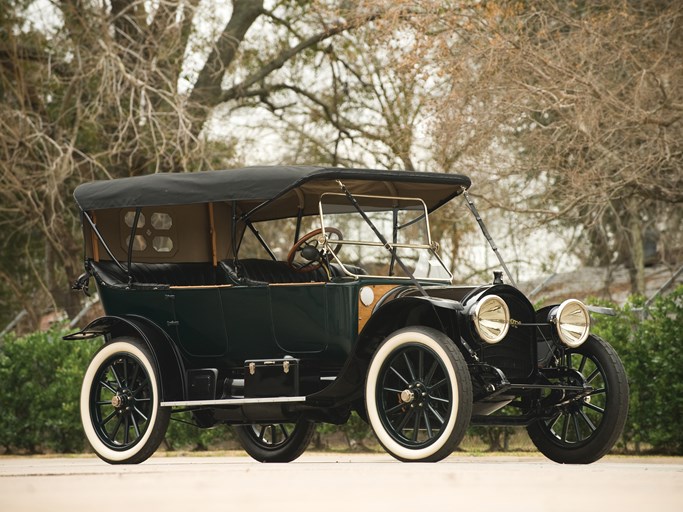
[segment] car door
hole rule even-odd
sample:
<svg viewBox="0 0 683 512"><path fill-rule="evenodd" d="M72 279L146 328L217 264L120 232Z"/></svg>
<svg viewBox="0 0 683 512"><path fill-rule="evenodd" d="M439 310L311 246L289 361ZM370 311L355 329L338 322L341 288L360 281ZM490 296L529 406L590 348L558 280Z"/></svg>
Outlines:
<svg viewBox="0 0 683 512"><path fill-rule="evenodd" d="M327 288L325 283L316 282L314 283L302 283L272 284L268 286L270 297L273 330L276 342L279 348L286 353L291 355L323 352L328 346L328 325Z"/></svg>
<svg viewBox="0 0 683 512"><path fill-rule="evenodd" d="M213 286L199 287L173 287L167 294L167 299L172 302L175 315L170 324L176 327L180 347L187 354L194 357L217 357L224 356L228 349L228 339L223 318L223 311L220 293L220 288Z"/></svg>

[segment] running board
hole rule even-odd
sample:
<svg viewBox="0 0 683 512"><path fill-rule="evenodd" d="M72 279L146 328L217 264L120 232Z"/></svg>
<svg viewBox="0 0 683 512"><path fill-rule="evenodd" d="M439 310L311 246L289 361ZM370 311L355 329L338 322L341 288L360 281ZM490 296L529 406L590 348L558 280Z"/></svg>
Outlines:
<svg viewBox="0 0 683 512"><path fill-rule="evenodd" d="M161 402L161 407L185 407L208 406L235 406L251 404L289 403L301 402L305 402L306 397L302 396L296 396L294 397L276 397L254 398L233 398L225 399L203 400L173 401L165 402Z"/></svg>

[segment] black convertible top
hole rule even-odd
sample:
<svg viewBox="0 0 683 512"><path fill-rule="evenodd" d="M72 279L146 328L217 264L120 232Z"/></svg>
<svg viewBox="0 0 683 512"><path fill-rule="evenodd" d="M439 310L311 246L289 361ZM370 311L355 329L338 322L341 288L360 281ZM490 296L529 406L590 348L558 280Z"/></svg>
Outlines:
<svg viewBox="0 0 683 512"><path fill-rule="evenodd" d="M74 193L75 200L83 211L104 209L204 203L226 201L240 203L241 211L260 210L277 198L278 208L266 208L269 212L265 217L272 218L292 215L292 201L298 202L299 206L306 204L306 214L314 214L318 196L323 192L340 192L337 180L342 181L353 193L375 195L405 197L421 197L431 212L471 186L470 179L464 175L390 170L352 169L306 166L257 166L236 169L187 173L161 173L142 176L90 182L78 186ZM306 201L308 194L315 196L315 201Z"/></svg>

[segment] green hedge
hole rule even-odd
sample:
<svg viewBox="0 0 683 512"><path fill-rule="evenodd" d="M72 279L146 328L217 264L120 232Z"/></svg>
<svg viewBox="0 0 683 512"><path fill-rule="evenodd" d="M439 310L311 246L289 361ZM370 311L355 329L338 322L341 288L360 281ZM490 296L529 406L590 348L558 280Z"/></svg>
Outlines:
<svg viewBox="0 0 683 512"><path fill-rule="evenodd" d="M679 286L675 291L667 296L656 299L647 311L643 310L644 302L642 298L634 298L625 306L617 309L619 313L616 317L596 315L592 330L614 345L625 366L630 386L630 410L624 433L622 447L648 452L683 455L683 430L680 426L683 419L683 286Z"/></svg>
<svg viewBox="0 0 683 512"><path fill-rule="evenodd" d="M4 337L0 351L0 445L8 452L38 453L43 451L78 452L83 451L85 444L80 422L79 401L81 381L87 365L97 346L91 342L67 342L61 339L62 329L55 328L47 332L39 332L18 338L11 335Z"/></svg>
<svg viewBox="0 0 683 512"><path fill-rule="evenodd" d="M63 330L56 326L52 330L19 337L9 335L0 340L0 449L10 453L81 452L88 449L80 424L79 399L81 380L90 359L100 345L95 341L62 341ZM596 316L594 331L612 344L620 355L626 368L631 390L630 411L621 446L623 450L647 451L683 455L683 429L679 428L683 417L683 285L671 294L654 302L645 316L642 311L643 301L637 298L618 310L616 317ZM218 446L233 439L232 431L226 427L204 430L178 422L172 422L166 437L165 448L203 450ZM363 444L371 435L368 426L354 415L353 420L343 427L319 426L317 444L324 447L320 437L340 432L351 447Z"/></svg>

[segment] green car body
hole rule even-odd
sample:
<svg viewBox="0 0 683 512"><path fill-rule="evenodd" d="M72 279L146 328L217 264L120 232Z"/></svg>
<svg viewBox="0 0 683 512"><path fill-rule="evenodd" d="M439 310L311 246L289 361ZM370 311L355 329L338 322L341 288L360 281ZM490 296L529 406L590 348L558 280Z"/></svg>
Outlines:
<svg viewBox="0 0 683 512"><path fill-rule="evenodd" d="M574 299L536 311L524 294L497 273L492 282L475 287L456 287L430 236L429 215L469 189L470 179L462 175L309 167L260 167L188 174L163 174L84 184L74 192L83 217L86 273L76 284L84 290L93 276L106 315L66 338L99 338L105 341L87 371L81 396L81 414L88 439L99 456L111 463L141 463L157 449L172 413L189 410L199 428L232 423L247 453L264 462L291 461L305 450L316 422L345 423L353 410L370 423L381 444L399 461L435 461L444 458L459 444L469 424L526 426L539 449L557 462L592 462L606 453L618 438L625 420L628 388L621 364L609 345L589 334L589 309ZM469 197L466 202L490 239ZM508 414L495 414L507 405Z"/></svg>

